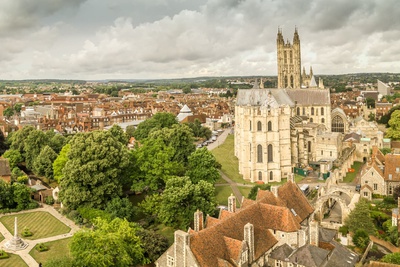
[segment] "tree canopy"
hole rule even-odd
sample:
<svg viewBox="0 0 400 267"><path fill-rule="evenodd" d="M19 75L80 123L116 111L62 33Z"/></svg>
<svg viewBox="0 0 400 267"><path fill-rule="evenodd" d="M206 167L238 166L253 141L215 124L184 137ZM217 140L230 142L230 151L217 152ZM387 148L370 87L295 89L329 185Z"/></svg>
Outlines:
<svg viewBox="0 0 400 267"><path fill-rule="evenodd" d="M369 208L369 204L367 200L364 198L360 198L359 202L357 203L356 203L355 207L350 213L346 219L345 224L351 232L356 233L357 230L364 230L369 234L373 234L375 231L375 226L371 217L370 216Z"/></svg>
<svg viewBox="0 0 400 267"><path fill-rule="evenodd" d="M158 220L166 225L173 226L183 229L187 229L193 219L193 215L197 210L201 210L205 214L213 215L216 206L215 189L212 184L202 180L196 184L192 183L189 177L172 177L167 181L165 189L161 195L154 195L147 197L141 205L146 213L149 214L156 215Z"/></svg>
<svg viewBox="0 0 400 267"><path fill-rule="evenodd" d="M134 130L133 136L134 136L136 140L142 140L148 137L148 136L151 131L158 130L164 128L168 128L175 124L179 123L176 119L175 115L174 115L170 113L156 113L154 116L140 123L135 131Z"/></svg>
<svg viewBox="0 0 400 267"><path fill-rule="evenodd" d="M97 208L103 208L107 202L114 197L122 195L122 180L129 163L128 149L114 138L110 132L106 131L92 131L94 132L76 134L69 143L71 148L67 154L67 161L62 171L60 198L63 203L69 208L74 209L82 205Z"/></svg>
<svg viewBox="0 0 400 267"><path fill-rule="evenodd" d="M387 131L386 133L386 137L396 139L400 139L400 110L397 110L393 112L388 123L390 127Z"/></svg>
<svg viewBox="0 0 400 267"><path fill-rule="evenodd" d="M77 266L98 267L105 266L103 267L114 266L118 267L133 266L139 264L143 264L147 263L143 254L143 249L139 238L137 235L138 228L135 223L130 223L126 220L117 218L109 222L106 220L98 218L99 219L95 219L94 230L83 230L74 234L70 245L71 255L73 256L74 262Z"/></svg>
<svg viewBox="0 0 400 267"><path fill-rule="evenodd" d="M41 151L37 157L34 161L33 168L34 172L38 175L47 177L48 179L52 179L54 178L53 173L53 163L54 161L57 157L57 155L50 146L46 145Z"/></svg>
<svg viewBox="0 0 400 267"><path fill-rule="evenodd" d="M67 153L69 152L70 148L70 144L66 144L61 150L59 154L55 160L53 162L53 175L55 180L59 183L60 183L62 176L63 176L62 171L65 165L68 160Z"/></svg>
<svg viewBox="0 0 400 267"><path fill-rule="evenodd" d="M217 168L217 162L213 154L206 148L198 149L189 156L189 162L188 169L185 175L189 177L193 183L197 183L202 180L209 182L213 184L220 178L220 174Z"/></svg>

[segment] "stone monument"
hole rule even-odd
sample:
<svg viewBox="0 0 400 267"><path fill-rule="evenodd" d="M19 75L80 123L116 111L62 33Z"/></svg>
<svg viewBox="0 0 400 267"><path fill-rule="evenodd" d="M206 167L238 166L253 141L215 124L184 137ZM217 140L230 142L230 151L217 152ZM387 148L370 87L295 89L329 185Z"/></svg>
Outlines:
<svg viewBox="0 0 400 267"><path fill-rule="evenodd" d="M29 244L24 241L18 236L17 223L17 217L15 217L14 230L14 235L11 240L7 241L4 246L5 246L6 249L15 251L19 250L22 250L28 247Z"/></svg>

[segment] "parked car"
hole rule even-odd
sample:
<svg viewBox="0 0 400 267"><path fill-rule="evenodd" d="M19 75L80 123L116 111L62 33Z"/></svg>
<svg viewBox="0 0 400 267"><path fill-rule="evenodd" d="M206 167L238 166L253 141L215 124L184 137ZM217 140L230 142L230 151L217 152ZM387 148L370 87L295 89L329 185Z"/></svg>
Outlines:
<svg viewBox="0 0 400 267"><path fill-rule="evenodd" d="M361 186L360 184L357 184L355 190L358 192L360 192Z"/></svg>

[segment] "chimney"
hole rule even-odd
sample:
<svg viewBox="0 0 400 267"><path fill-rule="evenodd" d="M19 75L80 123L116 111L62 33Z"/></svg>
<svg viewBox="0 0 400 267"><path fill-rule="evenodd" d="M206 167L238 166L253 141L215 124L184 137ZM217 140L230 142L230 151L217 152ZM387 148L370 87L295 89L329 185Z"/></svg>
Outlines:
<svg viewBox="0 0 400 267"><path fill-rule="evenodd" d="M251 223L247 223L244 228L244 238L248 245L249 249L249 261L247 262L251 263L253 261L254 257L254 250L255 252L254 245L254 227Z"/></svg>
<svg viewBox="0 0 400 267"><path fill-rule="evenodd" d="M287 181L289 182L289 181L293 183L295 182L294 179L294 175L295 174L291 173L288 175Z"/></svg>
<svg viewBox="0 0 400 267"><path fill-rule="evenodd" d="M310 245L313 245L318 247L319 243L319 226L317 221L313 220L311 221L310 221L309 225Z"/></svg>
<svg viewBox="0 0 400 267"><path fill-rule="evenodd" d="M187 265L187 252L190 246L190 238L189 234L181 230L176 230L174 236L174 266L186 267Z"/></svg>
<svg viewBox="0 0 400 267"><path fill-rule="evenodd" d="M194 230L197 232L201 231L201 229L202 231L204 226L203 213L199 210L197 210L194 214Z"/></svg>
<svg viewBox="0 0 400 267"><path fill-rule="evenodd" d="M228 211L234 213L236 212L236 198L232 193L231 195L228 199Z"/></svg>
<svg viewBox="0 0 400 267"><path fill-rule="evenodd" d="M278 190L279 186L271 186L270 191L275 195L273 196L278 197Z"/></svg>

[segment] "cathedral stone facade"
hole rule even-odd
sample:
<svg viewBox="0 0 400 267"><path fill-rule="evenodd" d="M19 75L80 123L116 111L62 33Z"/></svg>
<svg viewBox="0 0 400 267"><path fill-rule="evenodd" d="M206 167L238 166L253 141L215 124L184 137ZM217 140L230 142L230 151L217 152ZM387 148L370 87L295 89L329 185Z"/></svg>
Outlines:
<svg viewBox="0 0 400 267"><path fill-rule="evenodd" d="M261 181L265 183L280 182L282 178L286 178L292 171L293 167L307 166L309 162L317 160L316 148L317 148L318 135L331 131L331 107L329 90L320 89L316 84L311 70L309 76L304 75L307 87L302 83L300 49L300 39L296 28L292 44L284 42L281 30L278 31L277 45L278 49L277 57L278 65L278 88L259 89L257 82L254 89L246 90L238 90L237 100L235 110L235 154L239 160L239 170L243 178L253 182Z"/></svg>

